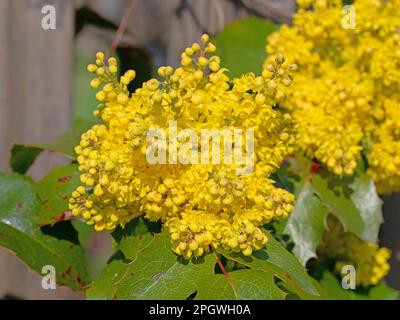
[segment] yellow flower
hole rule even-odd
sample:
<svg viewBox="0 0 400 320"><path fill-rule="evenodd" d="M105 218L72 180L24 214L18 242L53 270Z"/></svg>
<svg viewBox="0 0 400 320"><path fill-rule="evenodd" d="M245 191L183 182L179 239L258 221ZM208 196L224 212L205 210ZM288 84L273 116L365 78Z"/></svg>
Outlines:
<svg viewBox="0 0 400 320"><path fill-rule="evenodd" d="M116 74L117 63L113 58L106 65L103 54L97 54L97 64L105 71L96 79L103 87L96 95L101 103L95 113L102 121L82 135L80 145L75 148L82 182L86 187L80 186L70 199L70 208L75 216L82 217L98 231L112 230L119 225L123 226L136 217L142 216L151 221L161 220L170 233L173 251L188 259L193 256L199 256L219 246L248 255L262 248L268 238L259 228L273 219L286 218L293 208L294 196L287 191L274 186L274 181L269 178L288 154L292 152L291 116L282 113L276 106L278 99L283 99L280 81L288 85L292 82L289 72L293 67L283 61L283 56L262 72L263 76L257 76L251 73L231 80L220 66L220 57L209 55L216 50L205 34L201 44L194 44L182 53L181 66L175 70L169 66L158 68L159 79L151 79L133 93L128 92L127 86L135 76L135 71L129 70L118 80ZM146 157L147 151L153 141L149 141L147 134L150 128L168 128L170 121L176 121L178 134L188 127L199 135L202 129L215 129L222 130L231 128L254 129L254 170L246 175L237 175L240 163L236 161L217 164L199 163L182 163L150 164ZM169 155L171 148L178 148L184 143L178 139L177 143L166 146ZM195 158L201 153L192 149ZM169 139L171 132L167 131L165 139Z"/></svg>
<svg viewBox="0 0 400 320"><path fill-rule="evenodd" d="M356 29L344 29L341 22L345 17L342 11L343 4L341 0L298 0L299 9L294 18L293 26L283 26L268 38L266 66L282 53L287 61L298 65L298 70L294 75L294 85L288 93L284 106L291 114L296 125L296 150L323 164L334 173L340 175L352 175L357 164L361 158L362 146L368 145L365 151L369 166L368 173L374 180L380 193L390 193L400 190L400 148L400 33L400 0L379 1L375 0L355 0L353 4L356 15ZM283 86L282 91L288 91Z"/></svg>
<svg viewBox="0 0 400 320"><path fill-rule="evenodd" d="M334 258L336 262L335 271L340 275L343 265L354 265L356 272L356 284L365 287L378 284L388 273L390 269L388 261L391 254L390 250L384 247L379 248L377 244L361 240L356 236L349 232L345 232L341 224L338 219L331 215L328 218L328 227L323 237L323 240L318 249L319 256Z"/></svg>

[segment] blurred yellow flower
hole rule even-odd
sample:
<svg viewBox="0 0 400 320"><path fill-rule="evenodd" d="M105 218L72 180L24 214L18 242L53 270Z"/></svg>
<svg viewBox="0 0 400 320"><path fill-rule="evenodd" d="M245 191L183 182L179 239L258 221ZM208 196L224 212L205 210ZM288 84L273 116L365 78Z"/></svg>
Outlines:
<svg viewBox="0 0 400 320"><path fill-rule="evenodd" d="M400 17L400 0L355 0L353 4L355 15L355 29L343 28L342 21L344 17L342 10L343 4L341 0L298 0L299 9L294 18L293 26L282 26L279 31L271 35L268 39L266 64L271 63L279 54L284 54L289 63L298 64L298 72L294 74L294 85L288 93L284 105L291 114L296 124L296 146L299 151L323 164L334 173L340 175L351 175L360 159L363 146L368 162L368 173L374 180L380 193L390 193L400 190Z"/></svg>

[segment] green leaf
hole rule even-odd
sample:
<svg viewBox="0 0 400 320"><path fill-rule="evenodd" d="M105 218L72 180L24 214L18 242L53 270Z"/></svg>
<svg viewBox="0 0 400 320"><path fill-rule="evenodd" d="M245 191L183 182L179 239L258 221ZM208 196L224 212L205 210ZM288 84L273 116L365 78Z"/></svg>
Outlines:
<svg viewBox="0 0 400 320"><path fill-rule="evenodd" d="M229 69L231 77L238 77L244 73L253 72L259 75L265 58L265 53L266 37L273 32L277 30L277 26L271 22L264 19L260 19L253 17L249 17L242 20L238 20L226 26L222 32L215 37L215 41L217 46L217 50L216 54L221 57L222 67Z"/></svg>
<svg viewBox="0 0 400 320"><path fill-rule="evenodd" d="M113 260L106 268L101 276L87 292L88 298L93 299L185 299L197 290L196 281L207 281L207 278L213 275L215 263L212 259L201 259L192 263L180 259L172 252L169 235L161 233L154 236L151 242L137 256L134 260L126 263L120 260Z"/></svg>
<svg viewBox="0 0 400 320"><path fill-rule="evenodd" d="M381 281L378 285L374 286L369 289L369 298L373 300L398 300L400 297L399 291L396 290L390 287L383 281Z"/></svg>
<svg viewBox="0 0 400 320"><path fill-rule="evenodd" d="M152 233L157 233L161 232L161 223L150 222L146 220L141 217L139 217L128 223L124 228L119 227L111 234L117 243L116 250L120 250L124 255L125 259L134 259L137 255L140 250L148 245L153 239Z"/></svg>
<svg viewBox="0 0 400 320"><path fill-rule="evenodd" d="M11 150L11 155L10 166L13 172L24 174L31 166L35 160L42 151L42 149L37 147L32 147L20 145L14 145Z"/></svg>
<svg viewBox="0 0 400 320"><path fill-rule="evenodd" d="M59 137L49 143L37 144L20 144L14 145L11 151L10 167L13 171L21 174L25 173L34 162L38 155L44 150L46 150L59 153L69 158L74 159L75 157L74 147L79 143L81 135L92 126L95 122L91 120L77 119L68 131Z"/></svg>
<svg viewBox="0 0 400 320"><path fill-rule="evenodd" d="M314 190L308 180L307 181L297 199L295 208L289 217L284 233L289 235L293 241L295 245L292 252L299 258L301 263L305 265L309 259L316 257L316 249L322 238L325 228L325 221L329 212L326 207L324 207L320 199L315 195Z"/></svg>
<svg viewBox="0 0 400 320"><path fill-rule="evenodd" d="M289 158L285 161L278 172L277 179L280 185L291 191L296 197L296 204L294 209L288 218L283 233L289 236L294 244L293 252L299 259L304 266L309 259L316 256L316 249L322 238L323 233L325 229L325 220L328 214L328 210L323 205L320 200L316 195L310 181L312 174L312 162L304 157Z"/></svg>
<svg viewBox="0 0 400 320"><path fill-rule="evenodd" d="M105 269L100 277L95 281L87 292L88 298L93 299L186 299L195 295L195 299L284 299L286 295L275 283L275 275L271 272L262 272L250 269L234 271L230 273L235 291L224 275L215 273L216 258L212 253L197 259L186 261L172 253L169 235L164 233L153 234L149 243L137 251L133 260L113 259ZM135 238L139 241L140 236L131 236L130 242Z"/></svg>
<svg viewBox="0 0 400 320"><path fill-rule="evenodd" d="M360 237L371 242L376 242L381 224L383 223L382 206L382 201L378 195L373 181L364 173L359 173L349 187L354 191L352 192L351 199L358 211L364 223L364 228Z"/></svg>
<svg viewBox="0 0 400 320"><path fill-rule="evenodd" d="M210 280L206 279L197 283L198 288L195 299L204 300L231 300L235 299L242 300L284 300L288 295L278 287L275 281L275 275L271 272L265 272L249 269L243 269L230 272L230 275L236 292L236 296L231 286L225 276L219 274L211 276ZM209 254L205 259L210 260L214 258Z"/></svg>
<svg viewBox="0 0 400 320"><path fill-rule="evenodd" d="M339 278L331 272L326 269L319 278L319 282L324 289L329 293L332 299L339 300L394 300L399 298L399 292L389 287L382 281L378 285L367 288L358 288L354 290L348 289L343 289Z"/></svg>
<svg viewBox="0 0 400 320"><path fill-rule="evenodd" d="M312 185L322 202L342 223L346 231L352 232L364 240L372 242L376 242L380 225L383 221L381 208L383 204L376 192L373 182L363 172L358 172L355 176L343 178L337 176L322 169L318 174L313 175L312 180Z"/></svg>
<svg viewBox="0 0 400 320"><path fill-rule="evenodd" d="M95 124L95 121L80 119L76 119L73 123L69 130L65 133L59 137L49 143L34 145L40 147L43 149L52 151L60 153L64 155L73 159L75 158L75 153L74 148L79 142L82 134Z"/></svg>
<svg viewBox="0 0 400 320"><path fill-rule="evenodd" d="M354 177L348 178L337 177L323 169L317 173L312 172L312 162L299 156L285 161L277 176L277 181L296 195L296 205L294 210L288 218L284 233L290 237L294 244L293 251L304 266L310 258L316 257L316 249L320 242L325 228L325 221L329 212L335 214L342 222L347 230L351 231L363 238L372 242L376 241L380 223L382 223L381 202L375 190L373 183L360 169Z"/></svg>
<svg viewBox="0 0 400 320"><path fill-rule="evenodd" d="M269 240L264 248L256 252L251 257L246 257L240 253L236 253L224 250L220 250L220 253L228 259L233 260L251 269L265 272L268 274L273 273L273 275L286 283L288 288L302 299L310 299L323 298L324 293L315 282L307 273L305 269L293 255L288 251L276 240L270 235L268 235Z"/></svg>
<svg viewBox="0 0 400 320"><path fill-rule="evenodd" d="M38 219L38 223L41 225L53 224L66 218L65 216L68 210L68 201L72 192L73 192L80 183L80 175L77 164L73 164L68 166L53 168L53 170L36 185L36 190L39 197L42 201L42 207Z"/></svg>
<svg viewBox="0 0 400 320"><path fill-rule="evenodd" d="M35 187L33 182L29 179L25 177L17 175L7 175L0 172L0 245L8 249L13 252L30 267L37 272L42 273L42 268L46 265L51 265L55 267L56 273L56 279L58 284L67 286L75 290L82 290L83 286L87 284L89 279L82 250L78 243L76 233L69 222L59 223L52 227L38 228L38 212L41 207L41 203L35 192Z"/></svg>

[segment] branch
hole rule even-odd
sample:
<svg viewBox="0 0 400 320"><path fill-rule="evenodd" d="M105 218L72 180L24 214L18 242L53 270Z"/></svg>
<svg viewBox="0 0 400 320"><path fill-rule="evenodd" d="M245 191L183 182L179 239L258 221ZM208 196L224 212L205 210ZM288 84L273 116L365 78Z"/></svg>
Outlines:
<svg viewBox="0 0 400 320"><path fill-rule="evenodd" d="M126 30L130 15L132 14L133 10L138 2L138 0L131 0L131 1L129 5L122 18L115 36L110 49L110 55L112 55L118 46L122 38L122 37Z"/></svg>

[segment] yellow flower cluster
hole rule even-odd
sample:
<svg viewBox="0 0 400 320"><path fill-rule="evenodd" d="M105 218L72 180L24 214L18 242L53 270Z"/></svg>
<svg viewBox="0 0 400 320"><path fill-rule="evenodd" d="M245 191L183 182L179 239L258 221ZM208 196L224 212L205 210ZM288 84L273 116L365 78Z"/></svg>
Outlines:
<svg viewBox="0 0 400 320"><path fill-rule="evenodd" d="M353 173L364 147L369 166L368 173L374 180L380 193L390 193L400 190L400 18L400 0L355 0L350 11L342 12L343 4L341 0L298 0L299 9L294 18L293 26L283 25L279 31L271 35L268 39L266 64L271 62L279 54L284 54L289 62L298 64L298 72L294 74L294 84L288 95L285 106L291 113L296 124L296 147L307 156L320 162L337 175ZM355 28L351 30L353 17Z"/></svg>
<svg viewBox="0 0 400 320"><path fill-rule="evenodd" d="M281 55L271 64L267 65L259 77L251 73L231 80L220 66L220 57L211 54L217 49L203 34L201 44L195 43L181 54L181 66L176 69L168 66L158 68L159 79L151 79L133 93L128 92L127 86L135 76L135 71L128 71L118 79L116 61L111 57L105 65L103 53L98 53L96 63L88 66L88 72L96 73L98 77L91 81L92 88L104 87L95 95L101 103L95 113L102 121L83 134L79 145L75 148L83 185L74 191L70 200L70 208L74 216L82 217L98 231L112 230L119 225L123 226L135 217L142 216L151 221L161 220L170 233L173 251L187 259L193 256L199 256L219 246L248 255L262 248L267 241L267 236L258 228L273 219L284 218L292 211L294 199L292 194L275 186L270 176L278 167L283 159L292 151L291 116L278 110L275 105L285 98L279 84L290 85L290 70L296 68L287 64ZM193 130L200 135L201 129L254 129L254 171L244 175L238 175L236 169L241 166L239 162L214 164L208 163L163 163L150 164L146 156L153 140L149 141L147 134L150 128L168 128L170 121L176 121L179 135L186 128ZM178 145L168 145L167 149L178 148L183 144L179 139ZM167 141L172 133L167 130Z"/></svg>
<svg viewBox="0 0 400 320"><path fill-rule="evenodd" d="M365 287L378 284L388 273L390 269L388 261L391 254L390 250L384 247L379 248L377 244L361 240L356 236L349 232L345 232L341 224L338 219L331 215L328 218L327 230L323 236L323 240L318 250L319 255L336 259L335 271L340 274L343 266L348 265L354 265L356 272L356 284Z"/></svg>

